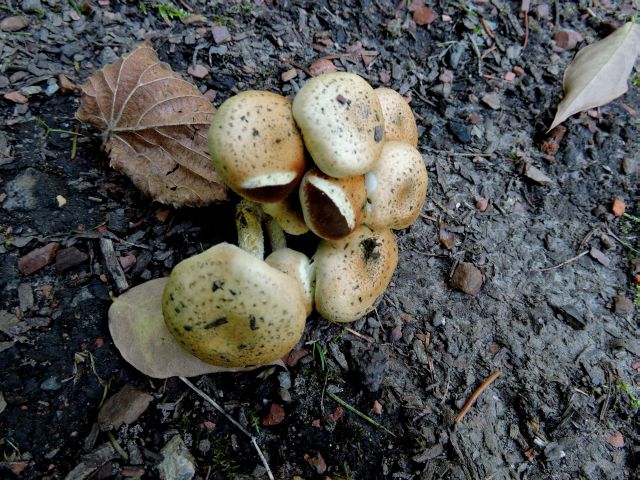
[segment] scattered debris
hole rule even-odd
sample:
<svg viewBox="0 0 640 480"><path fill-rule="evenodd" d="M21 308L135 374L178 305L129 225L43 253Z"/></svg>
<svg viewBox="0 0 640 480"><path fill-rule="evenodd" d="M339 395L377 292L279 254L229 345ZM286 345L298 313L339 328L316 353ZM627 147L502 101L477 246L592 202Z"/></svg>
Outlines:
<svg viewBox="0 0 640 480"><path fill-rule="evenodd" d="M477 399L487 387L491 385L501 374L501 371L496 371L487 378L480 386L471 396L467 401L455 419L455 423L460 423L464 417L468 412L471 408Z"/></svg>

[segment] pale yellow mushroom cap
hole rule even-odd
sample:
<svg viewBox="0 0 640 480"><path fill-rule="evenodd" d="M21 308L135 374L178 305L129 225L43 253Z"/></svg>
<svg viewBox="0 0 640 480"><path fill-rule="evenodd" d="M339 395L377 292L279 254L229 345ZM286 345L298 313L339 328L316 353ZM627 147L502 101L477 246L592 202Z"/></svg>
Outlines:
<svg viewBox="0 0 640 480"><path fill-rule="evenodd" d="M379 154L384 140L384 120L379 100L372 87L362 78L355 74L342 72L335 72L318 76L307 81L295 97L293 103L293 115L303 135L305 144L315 163L322 172L333 177L341 178L361 175L369 171Z"/></svg>
<svg viewBox="0 0 640 480"><path fill-rule="evenodd" d="M162 307L164 318L168 329L181 346L205 362L224 367L242 367L265 364L278 359L289 352L301 338L305 326L306 310L302 288L297 280L274 268L234 245L222 243L179 263L173 270L163 292Z"/></svg>
<svg viewBox="0 0 640 480"><path fill-rule="evenodd" d="M344 239L333 241L321 241L314 257L316 268L316 281L315 298L316 310L326 319L337 322L351 322L363 316L372 309L377 299L387 288L398 262L398 251L395 236L390 229L375 231L366 226L362 226L353 233Z"/></svg>
<svg viewBox="0 0 640 480"><path fill-rule="evenodd" d="M417 125L412 111L409 105L403 97L397 92L388 88L377 88L374 91L378 97L382 108L385 125L385 141L395 140L404 142L414 147L417 147L418 141Z"/></svg>
<svg viewBox="0 0 640 480"><path fill-rule="evenodd" d="M311 313L313 307L315 284L315 265L305 254L289 248L280 248L269 255L264 261L271 266L291 276L299 282L302 287L304 293L307 316Z"/></svg>
<svg viewBox="0 0 640 480"><path fill-rule="evenodd" d="M418 217L425 201L428 187L428 175L424 161L420 152L413 147L405 143L397 141L391 141L385 143L381 154L373 169L365 177L368 203L365 209L365 217L363 222L373 228L382 228L401 229L409 227Z"/></svg>
<svg viewBox="0 0 640 480"><path fill-rule="evenodd" d="M227 99L220 107L215 115L209 130L208 139L209 150L214 166L225 182L233 191L248 199L260 202L275 202L283 199L291 193L297 186L305 168L304 147L301 135L292 116L291 102L283 96L264 91L246 91Z"/></svg>
<svg viewBox="0 0 640 480"><path fill-rule="evenodd" d="M310 229L318 236L325 239L337 239L342 238L354 231L361 224L366 198L364 175L339 179L328 176L316 168L312 168L304 175L299 188L300 201L305 222Z"/></svg>

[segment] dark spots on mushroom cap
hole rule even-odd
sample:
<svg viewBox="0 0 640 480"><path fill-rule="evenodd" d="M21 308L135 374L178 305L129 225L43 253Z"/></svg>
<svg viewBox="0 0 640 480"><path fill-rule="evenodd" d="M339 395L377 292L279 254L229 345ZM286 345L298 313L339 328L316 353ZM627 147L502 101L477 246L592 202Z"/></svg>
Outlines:
<svg viewBox="0 0 640 480"><path fill-rule="evenodd" d="M252 134L255 138L256 137L260 136L260 131L255 128L253 128L252 130Z"/></svg>
<svg viewBox="0 0 640 480"><path fill-rule="evenodd" d="M204 328L207 329L215 328L225 324L229 322L228 321L225 317L221 317L205 325Z"/></svg>
<svg viewBox="0 0 640 480"><path fill-rule="evenodd" d="M360 246L365 263L366 262L378 260L380 258L380 254L376 248L382 245L377 239L373 237L363 239L360 243Z"/></svg>
<svg viewBox="0 0 640 480"><path fill-rule="evenodd" d="M184 325L184 327L183 327L185 331L192 331L193 329L194 328L190 325Z"/></svg>
<svg viewBox="0 0 640 480"><path fill-rule="evenodd" d="M374 130L374 139L376 143L378 143L382 141L384 137L384 129L382 125L376 125L375 129Z"/></svg>
<svg viewBox="0 0 640 480"><path fill-rule="evenodd" d="M253 331L258 330L259 327L256 324L256 317L252 315L249 315L249 321L250 329Z"/></svg>

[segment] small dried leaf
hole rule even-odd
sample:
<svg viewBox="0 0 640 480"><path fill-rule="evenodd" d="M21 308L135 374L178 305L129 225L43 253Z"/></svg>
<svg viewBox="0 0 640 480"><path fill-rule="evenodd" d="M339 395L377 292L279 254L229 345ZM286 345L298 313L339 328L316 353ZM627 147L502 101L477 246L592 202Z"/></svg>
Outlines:
<svg viewBox="0 0 640 480"><path fill-rule="evenodd" d="M556 115L549 131L575 113L604 105L624 94L628 88L627 81L634 66L635 60L640 52L640 25L628 22L606 38L590 45L580 50L565 72L563 83L565 96L559 105Z"/></svg>
<svg viewBox="0 0 640 480"><path fill-rule="evenodd" d="M104 130L105 143L112 167L127 174L136 186L157 201L178 206L200 206L227 199L226 189L210 161L207 149L207 131L214 114L213 107L194 85L184 80L165 63L160 62L155 51L148 44L143 44L128 55L105 67L91 77L81 86L82 94L81 105L77 113L78 119Z"/></svg>
<svg viewBox="0 0 640 480"><path fill-rule="evenodd" d="M162 312L161 298L167 278L162 278L149 281L135 287L118 297L109 309L109 327L114 343L124 359L141 372L153 378L166 378L174 376L195 376L209 373L247 371L255 368L235 369L218 367L201 361L182 348L174 339L165 324ZM282 362L273 362L279 366Z"/></svg>

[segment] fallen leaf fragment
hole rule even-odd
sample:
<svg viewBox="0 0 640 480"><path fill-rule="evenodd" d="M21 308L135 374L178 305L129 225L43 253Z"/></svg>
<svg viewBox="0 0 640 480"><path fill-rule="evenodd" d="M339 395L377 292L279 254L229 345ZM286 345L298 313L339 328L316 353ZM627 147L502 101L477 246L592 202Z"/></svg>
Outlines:
<svg viewBox="0 0 640 480"><path fill-rule="evenodd" d="M223 25L214 25L211 29L214 41L218 45L230 42L231 40L231 36L229 31L227 27Z"/></svg>
<svg viewBox="0 0 640 480"><path fill-rule="evenodd" d="M428 7L423 6L416 9L413 14L413 19L416 24L420 26L430 24L437 19L437 13L432 9L434 8Z"/></svg>
<svg viewBox="0 0 640 480"><path fill-rule="evenodd" d="M125 424L129 425L135 422L146 410L154 397L147 393L142 391L131 385L127 384L115 394L105 401L98 414L98 422L103 430L119 429L121 425Z"/></svg>
<svg viewBox="0 0 640 480"><path fill-rule="evenodd" d="M165 63L160 62L155 51L146 43L93 75L82 87L81 106L77 113L78 119L104 130L104 143L109 154L111 166L129 176L136 186L157 201L178 206L200 206L227 199L226 189L210 161L207 149L207 131L214 114L213 107L194 85L184 80Z"/></svg>
<svg viewBox="0 0 640 480"><path fill-rule="evenodd" d="M583 39L582 35L576 31L570 30L559 30L554 36L554 40L557 46L562 49L567 50L573 50Z"/></svg>
<svg viewBox="0 0 640 480"><path fill-rule="evenodd" d="M333 63L330 60L323 58L315 61L309 66L309 73L314 77L318 76L325 73L335 72L337 69Z"/></svg>
<svg viewBox="0 0 640 480"><path fill-rule="evenodd" d="M269 411L266 417L262 421L262 426L272 426L279 425L284 420L285 416L285 412L283 408L279 405L275 403L272 403Z"/></svg>
<svg viewBox="0 0 640 480"><path fill-rule="evenodd" d="M60 86L61 93L65 94L69 94L74 93L80 90L80 87L72 81L64 74L60 74L58 78L58 82Z"/></svg>
<svg viewBox="0 0 640 480"><path fill-rule="evenodd" d="M593 246L590 250L590 256L606 267L608 267L610 263L610 259L601 251L597 249Z"/></svg>
<svg viewBox="0 0 640 480"><path fill-rule="evenodd" d="M305 461L315 468L316 472L319 474L323 474L327 469L326 463L320 453L313 457L306 453L304 456Z"/></svg>
<svg viewBox="0 0 640 480"><path fill-rule="evenodd" d="M526 177L535 182L541 184L547 184L552 183L552 179L549 177L541 170L534 166L530 164L526 164L524 173Z"/></svg>
<svg viewBox="0 0 640 480"><path fill-rule="evenodd" d="M580 50L565 72L563 83L565 97L558 106L556 114L549 131L575 113L604 105L624 94L628 89L627 81L633 69L635 60L640 52L640 25L628 22L604 39L594 43Z"/></svg>
<svg viewBox="0 0 640 480"><path fill-rule="evenodd" d="M613 201L612 206L612 213L616 216L618 217L623 215L624 214L626 209L626 205L624 201L616 197Z"/></svg>
<svg viewBox="0 0 640 480"><path fill-rule="evenodd" d="M614 435L608 434L607 437L607 443L608 443L615 448L623 448L625 444L624 442L624 438L621 432L617 431Z"/></svg>
<svg viewBox="0 0 640 480"><path fill-rule="evenodd" d="M495 110L497 110L500 108L501 104L500 98L497 92L492 92L487 94L486 94L482 97L481 101L491 108Z"/></svg>
<svg viewBox="0 0 640 480"><path fill-rule="evenodd" d="M193 77L198 79L202 79L209 75L209 71L204 65L200 64L196 64L188 67L187 72Z"/></svg>

